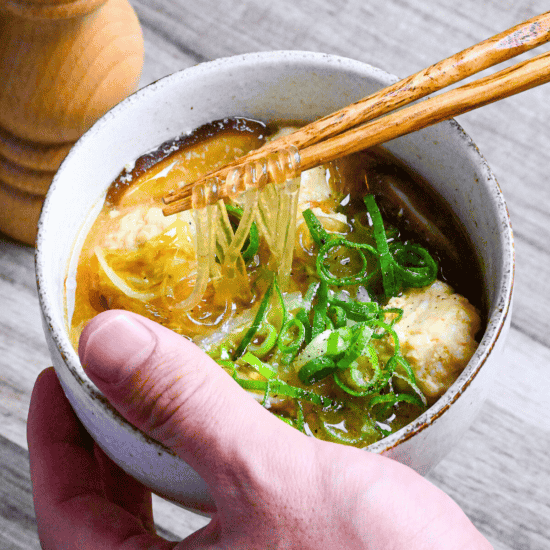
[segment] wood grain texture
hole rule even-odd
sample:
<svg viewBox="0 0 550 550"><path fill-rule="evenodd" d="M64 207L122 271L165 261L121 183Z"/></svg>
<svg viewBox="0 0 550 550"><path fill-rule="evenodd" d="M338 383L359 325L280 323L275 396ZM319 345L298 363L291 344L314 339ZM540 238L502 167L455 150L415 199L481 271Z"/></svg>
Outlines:
<svg viewBox="0 0 550 550"><path fill-rule="evenodd" d="M428 478L449 493L493 544L496 550L539 550L550 547L550 459L548 455L550 436L550 313L550 293L546 290L550 271L550 190L547 173L550 162L550 84L459 117L459 121L473 138L494 171L507 200L515 232L517 269L512 329L492 393L474 426L445 460L432 471ZM445 0L392 0L365 2L358 0L313 0L301 3L285 0L266 3L259 0L205 0L193 3L182 0L131 0L145 32L145 62L141 85L147 84L167 74L208 59L258 50L293 49L321 51L360 59L404 77L519 22L549 9L543 0L490 2ZM30 487L24 475L25 421L32 384L38 372L50 363L41 330L34 280L32 250L5 237L0 242L0 489L21 484L21 490L4 490L0 496L0 548L39 548L27 519L29 515ZM156 521L162 531L181 538L207 521L155 498ZM21 464L19 471L5 464ZM525 60L539 51L521 55Z"/></svg>
<svg viewBox="0 0 550 550"><path fill-rule="evenodd" d="M0 230L31 245L36 237L36 224L43 199L59 165L73 143L105 112L135 90L140 77L143 60L143 40L140 25L128 0L97 0L25 1L12 0L0 4L0 156L0 203L4 212L0 213Z"/></svg>
<svg viewBox="0 0 550 550"><path fill-rule="evenodd" d="M72 143L68 143L59 145L44 145L26 141L15 136L0 128L0 160L5 160L15 164L21 167L38 171L55 172L72 147Z"/></svg>
<svg viewBox="0 0 550 550"><path fill-rule="evenodd" d="M3 550L40 550L37 534L28 463L28 452L17 444L0 435L0 543Z"/></svg>
<svg viewBox="0 0 550 550"><path fill-rule="evenodd" d="M0 74L3 84L0 90L0 126L15 136L38 143L57 144L73 142L112 106L134 91L141 73L143 55L142 34L134 12L126 0L109 0L96 10L66 19L33 20L0 11L0 32L3 38L0 44Z"/></svg>
<svg viewBox="0 0 550 550"><path fill-rule="evenodd" d="M103 4L106 0L32 0L28 1L22 0L5 0L3 8L11 13L24 18L40 20L63 19L75 18L92 12Z"/></svg>
<svg viewBox="0 0 550 550"><path fill-rule="evenodd" d="M292 147L297 148L300 156L300 169L304 171L344 156L394 139L545 83L550 77L548 54L544 53L453 90L443 90L469 77L550 41L550 11L530 19L457 53L335 112L331 113L269 143L202 177L165 196L163 201L170 206L162 210L166 216L191 208L192 188L212 178L226 179L230 171L241 168L255 160L263 160L268 154ZM228 196L228 182L224 187L210 195L210 204ZM409 104L443 89L441 94L414 105Z"/></svg>
<svg viewBox="0 0 550 550"><path fill-rule="evenodd" d="M38 220L44 199L44 195L37 195L18 190L0 181L0 230L11 237L17 238L26 243L34 243L36 237Z"/></svg>

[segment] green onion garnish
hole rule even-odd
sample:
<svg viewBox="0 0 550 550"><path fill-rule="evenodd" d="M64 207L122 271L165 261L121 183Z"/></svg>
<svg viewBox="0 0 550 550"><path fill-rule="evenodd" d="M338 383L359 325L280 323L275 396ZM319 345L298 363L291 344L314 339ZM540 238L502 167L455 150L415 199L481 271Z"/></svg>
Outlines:
<svg viewBox="0 0 550 550"><path fill-rule="evenodd" d="M278 348L284 353L289 353L296 354L304 341L305 340L306 330L302 321L298 317L294 317L287 321L282 328L278 338ZM292 335L293 329L296 329L297 333L290 341L291 342L285 345L284 341L288 335Z"/></svg>
<svg viewBox="0 0 550 550"><path fill-rule="evenodd" d="M438 265L426 249L414 243L410 243L403 245L397 243L391 247L394 259L394 267L397 274L404 286L409 287L422 287L432 283L435 279L437 275Z"/></svg>
<svg viewBox="0 0 550 550"><path fill-rule="evenodd" d="M312 325L311 338L314 339L325 330L329 328L333 328L333 325L327 314L329 296L328 291L328 286L326 282L322 281L318 288L317 295L317 301L313 308L313 320Z"/></svg>
<svg viewBox="0 0 550 550"><path fill-rule="evenodd" d="M233 355L233 360L236 360L242 356L258 331L266 316L268 307L275 287L275 277L267 290L263 298L252 324L246 333L243 339Z"/></svg>
<svg viewBox="0 0 550 550"><path fill-rule="evenodd" d="M259 233L255 222L253 222L250 228L248 238L241 251L242 258L246 262L250 261L257 253L259 248ZM242 218L243 210L239 207L229 204L224 204L228 214L231 214L239 220Z"/></svg>
<svg viewBox="0 0 550 550"><path fill-rule="evenodd" d="M255 336L259 335L262 336L265 332L265 336L261 344L255 345L257 344L251 343L249 344L247 349L251 351L258 356L261 357L265 356L272 349L276 342L279 334L277 330L271 323L264 321L260 326Z"/></svg>
<svg viewBox="0 0 550 550"><path fill-rule="evenodd" d="M329 356L324 356L312 360L305 364L299 371L298 376L301 382L307 385L310 385L319 381L333 373L337 368L336 364Z"/></svg>
<svg viewBox="0 0 550 550"><path fill-rule="evenodd" d="M301 400L310 402L323 407L327 407L332 404L332 400L328 397L324 397L314 392L290 385L277 379L269 381L270 389L272 394L277 395L282 395ZM253 380L244 379L239 377L235 373L233 377L240 386L247 390L265 392L267 385L267 381Z"/></svg>
<svg viewBox="0 0 550 550"><path fill-rule="evenodd" d="M273 378L277 375L276 371L268 364L263 362L257 357L250 352L246 352L242 357L241 360L245 362L251 366L261 374L265 378L269 380Z"/></svg>
<svg viewBox="0 0 550 550"><path fill-rule="evenodd" d="M369 406L371 409L378 405L383 405L380 415L386 415L388 410L392 407L401 402L412 404L424 410L425 405L418 396L404 393L399 394L389 393L388 394L376 395L369 402Z"/></svg>
<svg viewBox="0 0 550 550"><path fill-rule="evenodd" d="M367 260L363 250L375 256L377 252L372 246L362 243L356 243L348 240L343 237L334 237L321 246L316 261L316 265L318 276L323 282L337 286L346 286L363 284L367 286L377 273L376 270L366 275ZM331 249L338 246L343 246L357 250L361 261L361 265L356 275L344 277L337 277L331 274L329 270L325 265L325 261Z"/></svg>
<svg viewBox="0 0 550 550"><path fill-rule="evenodd" d="M353 299L355 290L338 291L341 287L363 285L367 292L374 279L380 277L385 297L396 296L403 288L426 286L436 278L438 266L426 249L414 243L394 242L395 234L389 238L374 196L368 195L364 200L370 219L375 246L353 242L340 235L328 232L310 209L303 212L312 239L318 248L316 269L319 280L310 284L299 308L288 311L275 275L261 301L253 321L233 354L222 346L218 361L244 389L264 394L261 403L266 406L270 396L285 396L296 401L296 410L289 414L292 418L278 415L281 419L305 433L305 421L302 403L307 402L322 408L358 408L360 402L365 424L358 435L349 433L338 424L328 424L320 418L320 426L329 438L347 444L359 444L374 433L385 436L392 432L373 418L385 415L400 402L424 408L428 403L416 382L414 371L401 353L399 338L393 326L403 317L403 310L398 308L383 308L378 302ZM302 385L311 386L329 377L335 391L340 390L352 397L369 399L357 402L352 399L334 401L313 391L289 384L278 378L278 370L267 361L279 366L292 364ZM335 247L349 248L358 255L359 263L354 275L338 277L331 273L328 258ZM391 342L394 352L385 363L380 360L372 341L387 337ZM238 377L239 366L247 365L262 376L263 381ZM257 251L257 239L251 232L250 242L243 254ZM227 210L237 219L243 213L231 205ZM369 270L371 256L378 264Z"/></svg>
<svg viewBox="0 0 550 550"><path fill-rule="evenodd" d="M394 261L389 251L386 233L380 211L373 195L367 195L364 199L365 204L372 221L374 236L379 257L379 263L382 276L383 286L386 298L396 295L398 291L398 286L394 272Z"/></svg>
<svg viewBox="0 0 550 550"><path fill-rule="evenodd" d="M320 247L328 242L334 236L325 230L323 226L319 220L313 213L310 209L306 209L302 213L311 236L314 242Z"/></svg>

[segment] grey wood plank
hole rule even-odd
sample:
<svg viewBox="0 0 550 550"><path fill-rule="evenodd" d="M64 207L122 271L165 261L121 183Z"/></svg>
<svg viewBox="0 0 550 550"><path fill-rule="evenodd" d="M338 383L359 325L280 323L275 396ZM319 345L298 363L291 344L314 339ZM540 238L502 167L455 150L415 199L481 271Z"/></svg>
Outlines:
<svg viewBox="0 0 550 550"><path fill-rule="evenodd" d="M153 494L153 508L156 526L158 534L169 540L182 540L194 532L208 524L210 519L201 515L193 513L178 506Z"/></svg>
<svg viewBox="0 0 550 550"><path fill-rule="evenodd" d="M547 374L550 361L550 350L513 328L509 337L502 362L498 369L487 401L475 423L447 458L430 473L428 478L455 499L475 524L491 541L496 549L544 549L550 541L550 527L547 520L550 515L550 463L547 458L550 435L550 407L548 403L550 384Z"/></svg>
<svg viewBox="0 0 550 550"><path fill-rule="evenodd" d="M519 422L528 429L535 428L546 433L546 441L543 437L536 445L546 449L545 445L550 439L550 404L548 400L550 393L550 378L548 374L550 362L550 349L536 340L531 339L528 335L513 328L510 333L507 341L502 359L495 374L495 379L489 395L488 401L515 416Z"/></svg>
<svg viewBox="0 0 550 550"><path fill-rule="evenodd" d="M550 516L550 467L547 445L540 445L541 441L548 442L550 431L527 425L514 413L488 402L482 411L480 421L476 423L452 453L452 460L444 460L427 477L454 498L482 533L498 548L506 549L537 550L550 547L550 534L548 523ZM481 446L484 453L478 453Z"/></svg>
<svg viewBox="0 0 550 550"><path fill-rule="evenodd" d="M28 452L0 435L0 547L4 550L27 550L40 549L36 528L28 462Z"/></svg>
<svg viewBox="0 0 550 550"><path fill-rule="evenodd" d="M547 277L550 270L550 211L547 206L550 200L550 189L547 184L547 167L550 162L550 133L545 123L548 111L548 85L495 104L458 118L474 138L493 170L506 198L514 230L516 257L516 278L513 323L515 327L548 346L550 341L550 295L547 291Z"/></svg>
<svg viewBox="0 0 550 550"><path fill-rule="evenodd" d="M0 418L2 422L1 434L26 449L26 420L32 387L39 372L51 364L41 323L34 271L34 249L8 240L0 240Z"/></svg>

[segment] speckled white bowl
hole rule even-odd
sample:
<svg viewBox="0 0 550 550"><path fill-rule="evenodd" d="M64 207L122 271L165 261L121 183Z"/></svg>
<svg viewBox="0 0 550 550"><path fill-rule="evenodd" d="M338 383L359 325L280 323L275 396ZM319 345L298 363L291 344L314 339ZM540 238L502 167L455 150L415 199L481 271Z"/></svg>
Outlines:
<svg viewBox="0 0 550 550"><path fill-rule="evenodd" d="M36 260L39 294L45 332L52 359L67 396L84 425L109 456L140 481L159 494L194 509L212 510L212 501L203 481L189 466L157 442L151 440L121 418L87 378L67 337L64 300L70 288L81 237L101 206L106 189L125 164L164 141L207 122L229 116L240 115L265 121L286 119L312 120L335 110L394 82L396 78L374 67L348 59L315 53L294 51L251 54L205 63L164 78L140 91L111 110L80 139L61 166L48 193L39 224ZM473 422L485 398L494 372L498 367L510 317L514 264L512 233L507 209L497 182L477 148L456 122L447 122L392 142L386 146L425 178L450 204L471 236L481 262L489 307L489 321L481 344L464 372L446 394L417 420L391 436L369 447L370 451L389 455L424 474L442 459Z"/></svg>

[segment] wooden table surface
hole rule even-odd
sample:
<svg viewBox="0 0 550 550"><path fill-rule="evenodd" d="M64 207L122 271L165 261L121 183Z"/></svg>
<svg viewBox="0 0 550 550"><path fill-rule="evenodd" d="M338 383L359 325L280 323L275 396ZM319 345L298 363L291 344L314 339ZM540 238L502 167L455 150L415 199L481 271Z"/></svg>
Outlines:
<svg viewBox="0 0 550 550"><path fill-rule="evenodd" d="M550 291L550 187L547 172L550 165L550 84L459 117L459 121L474 139L495 173L507 200L515 232L517 268L513 317L506 351L490 396L475 424L451 453L428 477L453 497L498 550L550 548ZM131 0L141 21L145 38L145 62L142 86L168 74L206 60L253 51L287 49L320 51L358 59L403 77L549 8L546 1L414 0L275 0L267 3L260 0ZM25 430L29 399L36 375L50 363L40 321L33 262L34 250L0 235L0 549L39 549L33 512ZM156 518L160 532L177 539L205 524L206 520L155 499Z"/></svg>

